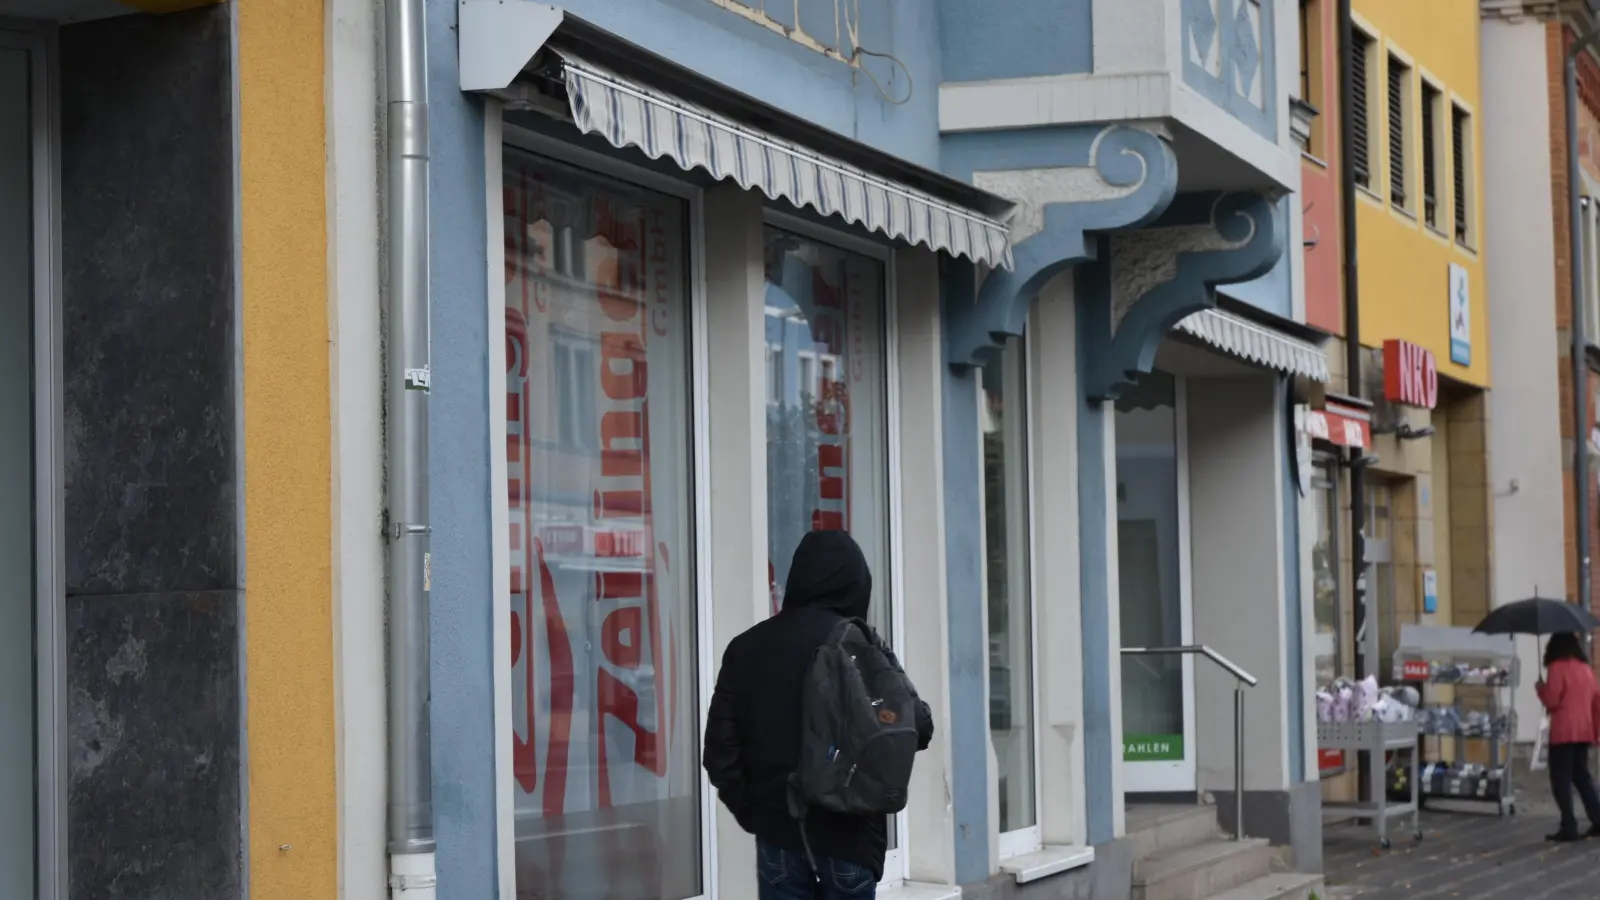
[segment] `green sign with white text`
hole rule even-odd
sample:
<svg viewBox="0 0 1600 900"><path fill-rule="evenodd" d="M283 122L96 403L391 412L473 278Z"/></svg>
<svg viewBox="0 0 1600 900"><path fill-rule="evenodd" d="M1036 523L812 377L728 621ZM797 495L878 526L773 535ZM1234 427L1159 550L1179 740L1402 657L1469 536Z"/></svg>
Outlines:
<svg viewBox="0 0 1600 900"><path fill-rule="evenodd" d="M1180 734L1157 735L1143 734L1124 734L1124 762L1153 762L1182 761L1185 756L1184 736Z"/></svg>

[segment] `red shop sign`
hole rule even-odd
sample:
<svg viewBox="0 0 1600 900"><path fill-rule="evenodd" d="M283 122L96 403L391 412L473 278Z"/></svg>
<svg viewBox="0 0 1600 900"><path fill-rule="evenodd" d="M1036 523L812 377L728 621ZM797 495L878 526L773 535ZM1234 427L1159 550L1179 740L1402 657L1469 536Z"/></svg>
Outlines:
<svg viewBox="0 0 1600 900"><path fill-rule="evenodd" d="M1390 402L1428 409L1436 407L1438 393L1438 379L1435 356L1432 351L1407 341L1399 340L1387 340L1383 346L1385 396Z"/></svg>
<svg viewBox="0 0 1600 900"><path fill-rule="evenodd" d="M1310 437L1346 447L1363 448L1370 446L1370 423L1366 413L1340 406L1330 401L1325 410L1309 410L1306 415L1305 430Z"/></svg>
<svg viewBox="0 0 1600 900"><path fill-rule="evenodd" d="M1431 664L1425 660L1408 660L1403 663L1402 674L1404 681L1428 681L1431 676Z"/></svg>

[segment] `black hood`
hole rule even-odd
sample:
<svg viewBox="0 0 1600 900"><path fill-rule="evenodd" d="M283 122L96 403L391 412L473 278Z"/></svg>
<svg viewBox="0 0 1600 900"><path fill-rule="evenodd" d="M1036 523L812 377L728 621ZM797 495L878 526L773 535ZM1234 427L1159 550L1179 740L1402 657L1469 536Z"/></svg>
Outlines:
<svg viewBox="0 0 1600 900"><path fill-rule="evenodd" d="M872 578L862 550L851 536L843 531L812 531L805 535L795 553L788 574L783 601L785 609L812 606L826 609L846 617L863 618L867 616L871 600Z"/></svg>

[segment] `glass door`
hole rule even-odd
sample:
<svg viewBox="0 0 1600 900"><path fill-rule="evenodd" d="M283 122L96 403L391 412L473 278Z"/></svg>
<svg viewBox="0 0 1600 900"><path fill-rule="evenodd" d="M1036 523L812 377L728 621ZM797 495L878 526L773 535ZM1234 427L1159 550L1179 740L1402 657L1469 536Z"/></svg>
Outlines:
<svg viewBox="0 0 1600 900"><path fill-rule="evenodd" d="M1116 488L1121 636L1123 647L1172 647L1192 642L1192 609L1189 595L1187 469L1182 380L1156 370L1116 402ZM1193 661L1189 656L1126 656L1121 662L1125 790L1131 792L1191 791L1195 788Z"/></svg>

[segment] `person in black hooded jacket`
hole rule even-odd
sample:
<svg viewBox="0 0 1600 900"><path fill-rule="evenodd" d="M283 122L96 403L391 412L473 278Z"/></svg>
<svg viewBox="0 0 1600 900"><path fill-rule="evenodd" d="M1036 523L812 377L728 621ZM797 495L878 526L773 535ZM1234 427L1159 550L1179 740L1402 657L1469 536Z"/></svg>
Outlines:
<svg viewBox="0 0 1600 900"><path fill-rule="evenodd" d="M887 841L886 818L849 816L815 808L807 812L806 833L817 866L814 873L807 861L799 823L789 812L788 778L796 769L801 746L801 692L814 652L825 642L842 617L866 619L871 599L872 576L859 545L844 531L817 531L806 534L795 553L787 580L782 611L737 636L726 648L708 715L703 762L710 781L740 826L757 837L760 900L831 900L836 897L872 897L882 874ZM918 750L926 749L933 736L932 715L926 703L916 698Z"/></svg>

